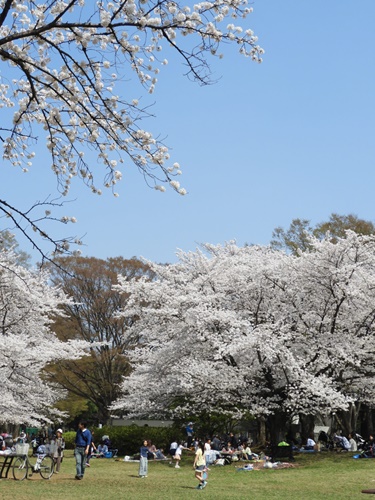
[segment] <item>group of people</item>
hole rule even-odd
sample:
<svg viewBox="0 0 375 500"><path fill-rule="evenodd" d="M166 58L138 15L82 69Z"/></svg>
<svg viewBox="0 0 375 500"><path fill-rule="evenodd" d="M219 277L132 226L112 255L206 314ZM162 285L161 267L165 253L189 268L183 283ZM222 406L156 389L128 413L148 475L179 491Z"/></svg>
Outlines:
<svg viewBox="0 0 375 500"><path fill-rule="evenodd" d="M248 439L244 437L237 438L232 432L222 438L215 434L212 439L208 438L204 441L204 453L206 456L206 461L209 465L219 458L230 458L230 461L239 460L251 460L258 459L259 455L253 452L250 447L250 443ZM192 448L197 449L200 438L193 438L190 445L186 441L186 446L188 449ZM177 443L171 443L170 455L174 455L173 449L177 447Z"/></svg>
<svg viewBox="0 0 375 500"><path fill-rule="evenodd" d="M239 443L236 448L230 441L226 446L224 446L220 453L221 455L228 456L232 457L232 459L245 460L255 460L259 458L259 455L253 452L252 451L248 442L244 441L245 442Z"/></svg>
<svg viewBox="0 0 375 500"><path fill-rule="evenodd" d="M375 457L375 438L371 433L369 437L366 441L361 435L353 433L349 433L347 438L344 436L334 434L334 440L343 450L348 451L359 451L363 452L363 455L367 457Z"/></svg>
<svg viewBox="0 0 375 500"><path fill-rule="evenodd" d="M207 471L209 470L207 466L205 450L205 445L202 441L198 441L196 446L193 467L195 473L195 477L199 482L197 488L202 490L207 484ZM140 448L139 478L146 478L148 474L148 459L150 452L150 441L145 440ZM183 449L191 451L191 448L187 447L187 443L182 443L178 444L177 441L172 441L170 448L170 454L176 463L175 468L180 468L180 462Z"/></svg>
<svg viewBox="0 0 375 500"><path fill-rule="evenodd" d="M47 438L42 438L33 435L29 436L23 431L20 432L19 436L14 438L11 434L4 433L0 435L0 454L6 455L7 454L17 453L17 444L26 444L28 443L32 445L34 455L44 455L48 454L52 456L54 460L54 473L58 474L60 471L65 446L65 442L63 438L63 431L59 428Z"/></svg>
<svg viewBox="0 0 375 500"><path fill-rule="evenodd" d="M174 440L170 443L169 454L172 460L170 464L175 463L174 468L179 469L182 456L184 450L194 454L194 461L193 466L195 473L195 477L198 481L198 489L204 488L207 483L207 474L209 465L215 463L218 459L237 460L250 460L259 458L259 456L251 451L250 444L246 439L237 439L232 432L223 440L216 435L211 438L203 440L194 435L193 423L189 422L185 429L186 439L182 441ZM141 447L140 452L140 458L139 477L143 478L147 477L148 469L148 458L150 458L150 450L149 441L145 441Z"/></svg>
<svg viewBox="0 0 375 500"><path fill-rule="evenodd" d="M341 448L345 451L355 452L358 448L357 443L354 439L352 434L350 433L347 437L339 435L335 435L334 438L339 448Z"/></svg>
<svg viewBox="0 0 375 500"><path fill-rule="evenodd" d="M298 451L319 451L322 447L326 449L330 449L338 451L356 452L358 449L358 444L355 438L357 436L353 433L349 433L347 437L344 435L334 433L330 438L326 432L322 431L319 434L317 441L316 441L313 433L308 438L305 445Z"/></svg>
<svg viewBox="0 0 375 500"><path fill-rule="evenodd" d="M179 470L183 449L194 453L194 464L195 478L199 481L198 488L202 489L206 486L208 466L221 458L232 460L250 460L259 459L258 455L251 450L249 442L245 439L238 438L232 433L222 438L216 435L211 439L202 440L194 436L193 425L190 421L185 430L186 434L186 440L182 442L175 440L170 444L169 454L176 468ZM103 457L108 453L110 445L109 436L103 436L102 441L97 447L94 442L94 435L88 430L85 420L78 423L78 429L76 433L74 454L76 463L76 480L82 480L84 476L86 467L90 467L90 456ZM49 453L53 456L55 463L55 472L59 474L65 446L62 429L57 429L52 438L47 438L40 441L35 438L31 441L37 444L37 453ZM140 448L139 478L145 478L148 474L148 459L166 459L163 450L158 448L149 440L145 440ZM335 433L333 440L337 448L347 451L357 451L357 443L352 434L347 437ZM25 444L28 438L24 432L15 440L9 435L4 434L0 435L0 453L12 448L17 441ZM312 434L302 449L308 451L317 449L317 444ZM375 440L371 435L369 448L375 456ZM317 440L320 441L321 434Z"/></svg>

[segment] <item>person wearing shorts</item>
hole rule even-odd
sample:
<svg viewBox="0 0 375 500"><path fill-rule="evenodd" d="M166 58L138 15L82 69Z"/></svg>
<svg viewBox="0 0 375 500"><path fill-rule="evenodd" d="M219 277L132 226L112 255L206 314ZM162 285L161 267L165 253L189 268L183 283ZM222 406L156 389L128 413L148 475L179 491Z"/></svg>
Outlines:
<svg viewBox="0 0 375 500"><path fill-rule="evenodd" d="M180 466L179 464L181 459L182 451L183 449L188 450L190 449L185 447L184 447L182 443L180 443L177 448L173 457L173 458L176 462L175 468L180 468Z"/></svg>
<svg viewBox="0 0 375 500"><path fill-rule="evenodd" d="M171 457L175 457L174 456L178 447L178 444L176 440L175 440L171 443L169 453Z"/></svg>
<svg viewBox="0 0 375 500"><path fill-rule="evenodd" d="M199 482L198 489L202 489L206 486L207 482L203 480L203 473L206 469L206 460L204 450L204 443L201 441L199 441L197 449L195 454L195 458L193 467L195 471L195 476L196 478Z"/></svg>

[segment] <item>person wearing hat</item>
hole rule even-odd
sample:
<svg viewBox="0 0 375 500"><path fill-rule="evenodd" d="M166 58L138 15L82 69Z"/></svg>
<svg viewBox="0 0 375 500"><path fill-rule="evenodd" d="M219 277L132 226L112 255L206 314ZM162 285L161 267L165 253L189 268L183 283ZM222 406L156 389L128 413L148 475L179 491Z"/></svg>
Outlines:
<svg viewBox="0 0 375 500"><path fill-rule="evenodd" d="M186 427L185 430L187 438L187 447L189 448L191 447L194 433L193 424L192 422L189 422Z"/></svg>
<svg viewBox="0 0 375 500"><path fill-rule="evenodd" d="M62 436L63 432L61 428L57 429L55 438L53 442L54 444L54 448L53 456L55 464L55 468L54 473L59 473L60 471L61 464L63 457L63 451L65 447L65 442Z"/></svg>

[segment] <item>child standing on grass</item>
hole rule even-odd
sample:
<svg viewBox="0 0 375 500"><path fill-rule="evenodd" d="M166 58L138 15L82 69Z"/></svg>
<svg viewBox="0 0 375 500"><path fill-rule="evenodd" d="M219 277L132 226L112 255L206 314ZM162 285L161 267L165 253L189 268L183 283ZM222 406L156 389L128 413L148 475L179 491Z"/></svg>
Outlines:
<svg viewBox="0 0 375 500"><path fill-rule="evenodd" d="M198 489L202 489L206 486L207 482L203 478L204 471L207 469L206 464L206 460L204 452L204 445L202 441L201 440L198 444L197 450L196 450L194 463L193 467L195 471L195 475L196 479L198 479L199 482Z"/></svg>
<svg viewBox="0 0 375 500"><path fill-rule="evenodd" d="M139 474L139 478L143 478L147 477L148 473L148 460L147 455L149 450L148 449L148 441L144 439L143 445L140 449L140 457Z"/></svg>
<svg viewBox="0 0 375 500"><path fill-rule="evenodd" d="M180 443L177 448L173 457L176 461L175 469L176 468L180 468L180 466L179 464L181 459L182 451L183 449L188 450L189 448L184 447L182 443Z"/></svg>

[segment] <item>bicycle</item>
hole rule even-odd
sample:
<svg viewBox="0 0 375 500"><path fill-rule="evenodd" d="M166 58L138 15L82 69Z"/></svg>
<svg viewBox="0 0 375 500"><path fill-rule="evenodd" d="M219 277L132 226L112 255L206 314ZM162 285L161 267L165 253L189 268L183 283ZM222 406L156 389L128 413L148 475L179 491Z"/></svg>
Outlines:
<svg viewBox="0 0 375 500"><path fill-rule="evenodd" d="M27 454L23 456L18 456L14 461L12 465L13 479L22 481L27 477L31 477L35 473L39 473L43 479L49 479L53 475L54 469L54 461L52 457L48 455L39 454L35 464L31 463Z"/></svg>

